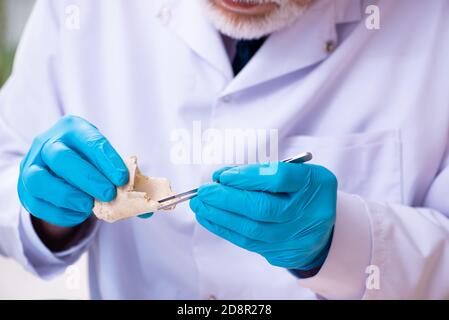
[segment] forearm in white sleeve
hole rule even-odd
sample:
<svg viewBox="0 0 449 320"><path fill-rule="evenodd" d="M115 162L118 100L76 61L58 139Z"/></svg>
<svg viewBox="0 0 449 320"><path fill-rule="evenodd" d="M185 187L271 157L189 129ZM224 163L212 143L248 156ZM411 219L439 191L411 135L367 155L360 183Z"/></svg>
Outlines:
<svg viewBox="0 0 449 320"><path fill-rule="evenodd" d="M427 208L416 208L399 205L384 204L368 201L354 195L339 193L338 197L337 216L333 240L327 260L318 274L313 277L299 280L302 285L311 289L318 294L329 299L412 299L416 298L433 299L449 298L449 218L436 209ZM440 202L448 201L442 192L438 192ZM434 188L428 194L433 196Z"/></svg>
<svg viewBox="0 0 449 320"><path fill-rule="evenodd" d="M43 277L48 277L63 271L66 266L74 262L86 248L94 236L97 227L94 223L91 228L85 228L82 237L77 237L78 241L65 251L55 254L48 250L36 234L30 220L29 213L24 210L20 204L16 189L20 163L30 146L34 137L52 126L64 113L63 103L59 89L60 85L58 76L60 59L59 48L60 39L58 15L61 10L55 7L59 1L39 0L35 6L26 28L17 52L12 75L0 92L0 254L15 259L33 273Z"/></svg>

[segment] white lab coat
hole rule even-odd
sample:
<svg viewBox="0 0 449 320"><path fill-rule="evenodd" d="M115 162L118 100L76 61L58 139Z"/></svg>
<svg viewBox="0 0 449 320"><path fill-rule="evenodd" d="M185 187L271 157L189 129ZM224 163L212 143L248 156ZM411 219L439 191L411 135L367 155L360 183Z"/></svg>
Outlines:
<svg viewBox="0 0 449 320"><path fill-rule="evenodd" d="M297 23L271 37L235 80L220 36L206 20L195 1L132 0L39 0L20 45L12 77L0 94L0 252L15 259L39 276L49 277L60 272L85 250L89 251L90 286L93 298L140 298L243 299L386 298L449 298L449 171L448 167L449 99L449 3L445 0L422 1L386 0L373 1L381 8L381 30L368 30L365 26L364 1L317 0ZM65 252L50 253L35 234L27 212L21 207L16 191L19 162L27 151L34 136L46 130L64 114L74 114L85 118L97 126L123 156L138 154L142 170L149 175L169 177L176 192L210 181L210 174L218 165L177 165L169 161L172 131L181 128L191 129L193 121L199 120L204 128L246 128L279 129L281 158L302 151L314 152L314 162L331 169L339 179L337 218L329 255L321 271L315 277L299 280L282 268L273 267L260 256L237 247L201 228L186 203L170 214L157 214L149 220L131 219L113 224L99 223L82 234ZM73 8L66 5L76 5L79 10L79 30L73 22Z"/></svg>

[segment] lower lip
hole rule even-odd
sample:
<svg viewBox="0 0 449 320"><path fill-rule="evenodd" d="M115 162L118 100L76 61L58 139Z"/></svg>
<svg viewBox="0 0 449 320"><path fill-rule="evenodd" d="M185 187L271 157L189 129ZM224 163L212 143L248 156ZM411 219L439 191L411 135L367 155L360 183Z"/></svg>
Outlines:
<svg viewBox="0 0 449 320"><path fill-rule="evenodd" d="M223 3L230 7L245 9L248 9L253 8L259 5L260 4L254 3L248 3L241 1L223 0L222 1Z"/></svg>
<svg viewBox="0 0 449 320"><path fill-rule="evenodd" d="M268 12L277 7L276 3L251 3L242 1L222 0L215 0L218 2L225 8L229 10L233 11L237 13L248 14L262 14Z"/></svg>

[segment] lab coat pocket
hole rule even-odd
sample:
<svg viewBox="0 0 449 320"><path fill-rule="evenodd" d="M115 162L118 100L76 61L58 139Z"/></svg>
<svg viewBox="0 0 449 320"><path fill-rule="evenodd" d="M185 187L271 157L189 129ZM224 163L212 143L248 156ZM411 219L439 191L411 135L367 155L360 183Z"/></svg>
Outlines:
<svg viewBox="0 0 449 320"><path fill-rule="evenodd" d="M311 163L322 165L334 173L337 177L339 184L339 190L349 193L356 194L368 199L384 202L402 203L402 179L401 156L401 139L399 130L390 130L386 131L352 134L340 136L325 137L315 136L291 136L284 140L280 147L280 154L282 158L304 151L311 151L314 157Z"/></svg>

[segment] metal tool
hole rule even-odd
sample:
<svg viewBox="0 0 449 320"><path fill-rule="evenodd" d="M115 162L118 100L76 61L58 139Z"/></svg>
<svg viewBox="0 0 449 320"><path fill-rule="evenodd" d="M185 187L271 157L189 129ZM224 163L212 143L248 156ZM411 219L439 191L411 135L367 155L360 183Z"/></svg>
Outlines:
<svg viewBox="0 0 449 320"><path fill-rule="evenodd" d="M191 199L197 195L198 188L170 196L159 200L160 205L157 210L167 209L173 206ZM281 162L288 163L304 163L310 161L313 157L310 152L304 152L306 153L301 153L283 160Z"/></svg>

